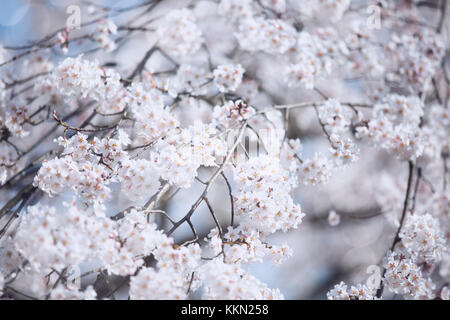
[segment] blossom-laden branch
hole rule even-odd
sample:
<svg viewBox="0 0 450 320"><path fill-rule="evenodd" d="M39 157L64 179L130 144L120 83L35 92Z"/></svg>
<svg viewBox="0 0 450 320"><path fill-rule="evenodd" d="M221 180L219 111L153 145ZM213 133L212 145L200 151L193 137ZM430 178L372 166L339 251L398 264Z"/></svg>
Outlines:
<svg viewBox="0 0 450 320"><path fill-rule="evenodd" d="M205 299L282 299L280 290L270 288L247 271L252 263L290 264L289 256L302 251L303 266L317 259L330 262L341 276L349 278L373 259L364 247L356 265L341 259L350 247L375 246L364 239L391 239L375 225L384 219L395 228L394 240L383 255L379 280L348 286L341 281L326 294L329 299L388 299L387 291L407 299L448 299L449 255L447 251L448 217L449 99L447 2L379 3L381 26L389 32L372 32L367 23L366 6L351 6L351 1L276 1L222 0L207 4L197 0L180 9L159 5L162 1L150 0L123 7L109 7L82 1L89 16L77 31L64 27L25 45L0 47L0 180L3 203L0 212L0 295L22 299L188 299L193 293ZM289 243L273 244L271 235L289 231ZM433 9L436 24L421 18L422 8ZM397 168L406 162L410 168L407 177ZM337 239L345 233L345 249ZM367 226L363 233L358 232L359 225ZM81 277L86 286L77 284Z"/></svg>

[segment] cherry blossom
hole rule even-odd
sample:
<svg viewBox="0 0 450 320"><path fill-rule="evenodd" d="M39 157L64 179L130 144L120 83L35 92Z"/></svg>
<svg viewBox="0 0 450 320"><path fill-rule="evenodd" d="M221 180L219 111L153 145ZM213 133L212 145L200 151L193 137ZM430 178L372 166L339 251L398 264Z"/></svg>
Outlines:
<svg viewBox="0 0 450 320"><path fill-rule="evenodd" d="M162 47L171 52L174 56L183 57L187 55L196 53L199 49L203 41L202 33L196 24L196 19L188 9L182 9L178 10L175 10L166 15L162 24L158 29L157 33L158 33L160 42Z"/></svg>
<svg viewBox="0 0 450 320"><path fill-rule="evenodd" d="M327 293L328 300L374 300L375 296L375 290L369 288L365 285L359 284L355 286L348 287L344 282L340 282L339 284L335 285L335 287Z"/></svg>
<svg viewBox="0 0 450 320"><path fill-rule="evenodd" d="M215 84L221 92L227 92L234 91L238 88L242 81L242 76L245 71L240 64L236 65L223 65L219 66L215 69L213 73L214 77L214 82Z"/></svg>
<svg viewBox="0 0 450 320"><path fill-rule="evenodd" d="M61 23L68 17L60 5L46 11L29 8L30 24L9 27L13 37L0 34L0 267L0 299L137 299L221 299L244 300L319 298L333 300L448 299L450 214L449 23L446 7L417 1L283 0L224 0L216 1L145 1L121 6L78 2L83 16L79 29ZM51 22L44 27L35 25L44 11Z"/></svg>

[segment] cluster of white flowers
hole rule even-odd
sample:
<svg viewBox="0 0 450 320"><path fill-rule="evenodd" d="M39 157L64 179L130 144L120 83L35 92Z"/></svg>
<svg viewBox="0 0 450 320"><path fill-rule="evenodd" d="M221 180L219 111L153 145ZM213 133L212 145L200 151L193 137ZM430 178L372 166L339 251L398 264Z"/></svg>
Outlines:
<svg viewBox="0 0 450 320"><path fill-rule="evenodd" d="M305 159L300 165L299 172L299 180L305 185L315 185L327 183L330 178L333 165L330 160L321 153L317 152L313 158Z"/></svg>
<svg viewBox="0 0 450 320"><path fill-rule="evenodd" d="M448 134L450 127L450 120L449 108L442 105L437 104L430 107L430 111L425 118L425 123L422 127L422 130L425 137L426 145L423 154L419 160L424 164L432 162L442 154L446 154L450 152L450 138Z"/></svg>
<svg viewBox="0 0 450 320"><path fill-rule="evenodd" d="M124 88L120 82L121 78L118 73L110 69L100 67L97 61L89 61L80 55L75 58L67 58L60 63L47 77L42 78L35 83L35 91L41 94L52 95L52 102L57 105L62 101L69 103L73 102L77 97L93 99L99 103L98 111L105 113L113 113L122 111L130 100L129 97L130 93Z"/></svg>
<svg viewBox="0 0 450 320"><path fill-rule="evenodd" d="M103 218L92 215L91 216L77 208L73 202L64 208L64 213L56 212L56 208L37 205L29 208L27 214L23 220L20 228L14 238L14 244L20 254L29 261L32 267L38 270L49 268L60 270L70 265L77 265L82 262L102 256L105 248L115 248L115 242L112 238L115 232L113 223L107 218Z"/></svg>
<svg viewBox="0 0 450 320"><path fill-rule="evenodd" d="M286 7L287 5L286 0L261 0L261 3L264 7L269 8L273 10L278 13L282 13L286 11Z"/></svg>
<svg viewBox="0 0 450 320"><path fill-rule="evenodd" d="M368 288L366 285L358 284L349 288L343 281L338 284L336 284L334 288L327 293L328 300L374 300L375 296L376 290Z"/></svg>
<svg viewBox="0 0 450 320"><path fill-rule="evenodd" d="M17 150L11 145L4 141L0 143L0 185L3 185L7 181L8 177L12 175L18 168L18 160L17 162L18 157Z"/></svg>
<svg viewBox="0 0 450 320"><path fill-rule="evenodd" d="M432 299L433 297L432 290L434 289L434 285L429 278L425 277L419 267L405 251L395 251L393 252L389 252L384 261L384 266L386 270L384 277L384 282L386 286L391 292L402 295L408 299Z"/></svg>
<svg viewBox="0 0 450 320"><path fill-rule="evenodd" d="M261 234L257 231L249 228L246 226L241 225L235 228L230 226L225 234L223 234L221 238L218 228L212 229L207 238L209 248L210 248L215 256L222 254L226 263L235 264L262 262L264 258L268 258L278 265L283 262L293 254L292 249L285 244L278 246L268 244L261 238Z"/></svg>
<svg viewBox="0 0 450 320"><path fill-rule="evenodd" d="M341 105L339 101L335 99L329 99L322 106L318 107L319 118L324 125L326 130L331 133L341 133L348 129L348 127L351 123L352 113L349 109Z"/></svg>
<svg viewBox="0 0 450 320"><path fill-rule="evenodd" d="M76 58L67 58L61 62L51 75L51 79L56 86L59 92L69 97L93 97L99 94L97 90L101 90L103 82L102 80L103 72L97 63L84 59L80 56Z"/></svg>
<svg viewBox="0 0 450 320"><path fill-rule="evenodd" d="M391 41L388 46L388 57L392 64L392 72L388 74L389 79L400 82L405 81L419 91L429 82L439 67L440 63L445 51L445 46L440 36L433 31L428 29L424 29L411 34L407 33L400 35L393 35Z"/></svg>
<svg viewBox="0 0 450 320"><path fill-rule="evenodd" d="M56 35L56 40L59 45L60 45L62 54L65 55L68 53L68 49L69 33L65 31L61 32L58 32Z"/></svg>
<svg viewBox="0 0 450 320"><path fill-rule="evenodd" d="M194 290L198 289L200 283L198 277L194 279L192 275L199 267L200 263L201 251L198 244L192 244L188 246L174 246L173 239L166 236L161 232L157 231L150 232L140 227L136 229L133 225L126 224L125 232L129 233L126 244L133 252L147 254L152 251L153 255L157 261L157 270L152 268L143 268L139 270L137 275L131 277L130 288L130 295L131 299L184 299L187 294L187 288ZM146 249L140 247L139 242L143 241L146 236L149 240L151 236L151 241L146 240L151 246ZM149 225L145 221L141 221L139 225ZM135 238L132 243L128 244L130 238ZM139 214L137 218L141 220L145 219ZM153 229L156 226L151 225Z"/></svg>
<svg viewBox="0 0 450 320"><path fill-rule="evenodd" d="M95 99L100 104L99 109L103 109L107 113L114 112L118 112L124 109L125 103L129 100L122 101L119 99L125 99L127 94L121 82L121 78L119 74L113 70L102 67L102 82L99 87L98 91L95 95L91 95L91 98Z"/></svg>
<svg viewBox="0 0 450 320"><path fill-rule="evenodd" d="M1 238L0 255L1 260L0 269L0 273L4 275L9 275L14 272L17 267L22 264L24 260L20 253L17 250L15 246L14 240L11 236Z"/></svg>
<svg viewBox="0 0 450 320"><path fill-rule="evenodd" d="M96 292L92 286L88 286L84 291L80 291L76 289L69 288L61 283L51 290L49 299L54 300L95 300L97 296Z"/></svg>
<svg viewBox="0 0 450 320"><path fill-rule="evenodd" d="M197 170L200 164L193 160L192 146L186 145L180 148L172 141L167 141L165 140L158 143L156 146L157 151L151 153L152 161L155 163L159 170L162 178L170 182L171 184L186 188L190 187L197 174Z"/></svg>
<svg viewBox="0 0 450 320"><path fill-rule="evenodd" d="M74 191L79 192L79 194L85 193L84 196L92 201L100 199L104 200L109 197L110 189L104 185L104 181L107 176L107 169L101 165L92 165L88 162L82 167L77 167L76 163L67 158L57 158L44 162L37 175L34 180L34 185L38 187L52 196L66 191L68 186L72 187Z"/></svg>
<svg viewBox="0 0 450 320"><path fill-rule="evenodd" d="M115 90L111 90L107 87L105 91L112 92L106 99L102 99L99 103L98 110L100 113L107 114L112 114L122 112L130 101L130 95L128 91L121 86Z"/></svg>
<svg viewBox="0 0 450 320"><path fill-rule="evenodd" d="M116 274L125 275L133 274L144 265L144 258L152 254L158 261L157 266L161 272L168 274L177 274L182 281L183 286L189 282L188 278L193 270L197 267L200 259L200 251L198 245L194 244L187 247L175 247L173 239L168 237L152 223L148 222L146 215L152 213L134 209L129 212L125 213L125 217L119 221L117 226L118 240L121 246L115 251L111 251L107 253L108 262L107 267L109 271ZM171 272L165 273L165 269Z"/></svg>
<svg viewBox="0 0 450 320"><path fill-rule="evenodd" d="M252 0L221 0L217 10L220 15L225 15L230 17L235 20L247 19L253 16L252 4Z"/></svg>
<svg viewBox="0 0 450 320"><path fill-rule="evenodd" d="M122 147L129 142L128 137L122 130L119 135L119 139L105 138L101 140L96 138L89 143L88 136L78 133L69 139L61 138L57 142L64 147L63 155L44 162L34 180L34 185L38 187L52 196L67 190L68 187L88 201L100 203L110 197L110 189L106 186L114 180L114 174L118 167L128 156Z"/></svg>
<svg viewBox="0 0 450 320"><path fill-rule="evenodd" d="M301 156L303 150L303 146L300 139L289 139L282 145L280 155L280 162L282 166L294 174L298 174L300 167L299 161L301 160L300 156Z"/></svg>
<svg viewBox="0 0 450 320"><path fill-rule="evenodd" d="M343 62L348 53L348 49L343 41L339 39L337 33L331 29L318 29L315 35L303 30L298 36L296 47L290 51L292 58L292 63L289 64L286 70L286 80L289 87L298 87L303 86L308 89L313 89L318 81L331 73L335 65Z"/></svg>
<svg viewBox="0 0 450 320"><path fill-rule="evenodd" d="M367 26L367 19L355 19L349 23L348 30L348 34L346 35L344 40L347 46L350 50L359 49L363 51L369 47L370 49L370 44L374 39L374 35L371 31ZM370 52L374 52L371 49Z"/></svg>
<svg viewBox="0 0 450 320"><path fill-rule="evenodd" d="M135 201L149 198L159 190L160 186L158 170L153 162L143 159L136 160L127 160L122 163L122 166L119 171L119 178L121 182L122 192L131 200Z"/></svg>
<svg viewBox="0 0 450 320"><path fill-rule="evenodd" d="M124 217L117 222L79 209L74 202L67 205L64 213L57 213L55 207L47 207L39 205L30 207L21 229L14 237L14 249L29 262L33 270L62 270L68 266L78 264L96 259L100 259L107 270L112 273L124 276L134 274L143 264L143 258L153 253L158 262L158 281L162 281L171 287L172 281L166 281L169 277L179 279L179 289L185 292L190 281L190 274L198 267L200 259L200 248L197 244L184 247L175 247L172 239L167 237L160 231L156 230L156 225L148 222L143 211L133 210L126 212ZM53 292L52 299L86 299L96 297L90 289L80 293L72 288L62 287ZM151 283L145 281L149 272L144 272L131 282L139 286L134 290L139 290L144 284L151 288ZM147 289L145 293L134 292L132 288L131 296L138 299L141 294L148 298L159 298ZM176 298L161 288L160 292L167 299ZM13 260L14 251L6 256Z"/></svg>
<svg viewBox="0 0 450 320"><path fill-rule="evenodd" d="M273 19L266 19L259 17L251 17L251 18L243 20L239 26L239 31L235 35L241 48L250 52L259 51L263 51L272 54L284 54L295 45L297 32L293 27L281 20Z"/></svg>
<svg viewBox="0 0 450 320"><path fill-rule="evenodd" d="M178 85L177 89L180 91L184 90L194 95L206 93L206 88L205 84L208 83L207 75L206 70L198 66L185 64L180 66L177 73L177 85Z"/></svg>
<svg viewBox="0 0 450 320"><path fill-rule="evenodd" d="M97 32L94 36L96 41L100 44L100 46L106 50L107 51L113 51L116 47L115 41L110 38L111 35L115 35L117 32L117 27L112 20L104 20L99 23L99 24Z"/></svg>
<svg viewBox="0 0 450 320"><path fill-rule="evenodd" d="M142 144L154 143L158 138L164 137L179 126L179 122L169 110L169 109L164 106L163 96L155 89L150 89L146 86L139 83L133 85L131 89L131 105L130 107L136 121L136 134Z"/></svg>
<svg viewBox="0 0 450 320"><path fill-rule="evenodd" d="M330 137L331 142L331 146L330 150L332 153L337 165L340 166L345 166L352 162L358 161L360 150L351 139L347 138L345 139L341 138L336 134L332 134Z"/></svg>
<svg viewBox="0 0 450 320"><path fill-rule="evenodd" d="M96 137L92 140L93 151L94 155L101 156L101 162L108 166L110 168L114 170L118 168L119 164L128 159L127 152L122 149L131 143L127 133L121 129L119 129L115 138L106 138L100 139ZM68 141L64 139L60 141L66 149L65 154L77 152L78 146L71 145L69 150L69 145L65 145L66 141L70 143L75 141L71 139Z"/></svg>
<svg viewBox="0 0 450 320"><path fill-rule="evenodd" d="M372 112L373 116L378 118L385 117L389 121L396 125L404 123L409 123L412 125L419 125L419 124L424 113L423 110L423 104L419 98L415 96L411 96L407 97L394 94L387 96L382 102L375 105Z"/></svg>
<svg viewBox="0 0 450 320"><path fill-rule="evenodd" d="M197 175L197 171L200 166L216 166L222 156L226 155L227 146L223 140L219 137L219 132L213 125L201 123L197 121L191 126L182 130L178 133L156 143L156 151L151 153L152 160L160 171L162 178L168 181L172 184L185 188L191 186L193 180Z"/></svg>
<svg viewBox="0 0 450 320"><path fill-rule="evenodd" d="M299 205L295 204L289 194L290 186L293 182L289 179L289 172L282 168L278 160L269 156L251 157L247 162L241 162L234 170L234 179L238 184L238 191L234 194L238 215L242 217L241 225L253 229L266 233L272 233L278 230L286 231L292 228L296 228L301 223L304 216Z"/></svg>
<svg viewBox="0 0 450 320"><path fill-rule="evenodd" d="M445 192L435 192L429 200L427 205L428 209L433 216L439 219L442 230L447 233L450 231L450 195L444 191Z"/></svg>
<svg viewBox="0 0 450 320"><path fill-rule="evenodd" d="M252 117L256 112L254 108L248 105L242 100L237 100L235 101L228 101L222 106L215 106L213 113L213 121L218 125L226 127L230 127L248 119Z"/></svg>
<svg viewBox="0 0 450 320"><path fill-rule="evenodd" d="M158 260L157 267L161 270L169 270L169 274L178 274L181 280L185 293L189 287L194 291L198 289L201 284L199 276L194 274L199 272L201 261L201 248L197 243L186 246L174 246L172 238L166 238L166 241L162 243L162 245L158 246L154 253L155 258Z"/></svg>
<svg viewBox="0 0 450 320"><path fill-rule="evenodd" d="M232 300L278 300L283 299L283 296L278 289L270 289L266 285L250 274L246 273L243 269L238 266L227 264L219 259L215 259L203 265L202 274L205 288L202 298L205 299Z"/></svg>
<svg viewBox="0 0 450 320"><path fill-rule="evenodd" d="M342 19L345 12L350 6L352 0L307 0L300 3L295 3L296 6L298 6L301 12L308 17L313 17L320 20L323 19L330 20L333 22L337 22Z"/></svg>
<svg viewBox="0 0 450 320"><path fill-rule="evenodd" d="M137 125L137 135L141 138L144 143L149 143L153 142L160 137L166 136L169 132L173 130L178 126L178 122L170 112L161 105L152 103L148 103L140 106L140 108L135 110L134 114L136 119Z"/></svg>
<svg viewBox="0 0 450 320"><path fill-rule="evenodd" d="M5 103L4 107L0 109L0 127L4 128L12 135L18 137L24 137L28 135L29 131L25 130L24 126L28 117L29 112L26 101L19 97Z"/></svg>
<svg viewBox="0 0 450 320"><path fill-rule="evenodd" d="M182 58L195 53L199 50L203 42L202 32L196 24L196 20L193 14L193 12L187 9L180 9L178 10L174 10L170 12L165 16L161 26L159 26L157 31L159 38L159 44L172 55L176 57Z"/></svg>
<svg viewBox="0 0 450 320"><path fill-rule="evenodd" d="M221 65L216 68L213 73L214 78L214 82L220 92L231 92L235 91L241 85L243 75L245 71L240 64L235 65Z"/></svg>
<svg viewBox="0 0 450 320"><path fill-rule="evenodd" d="M405 97L394 95L389 95L381 102L375 105L372 111L372 119L368 122L367 126L360 126L356 129L359 136L363 138L367 138L380 147L394 154L402 160L415 160L423 154L425 142L423 134L420 128L421 117L423 114L423 104L416 96Z"/></svg>
<svg viewBox="0 0 450 320"><path fill-rule="evenodd" d="M425 214L421 215L415 214L407 217L405 224L402 229L399 236L401 237L403 244L408 252L418 261L423 260L426 262L431 263L438 261L442 259L442 254L445 250L445 239L443 234L440 230L439 221L430 214Z"/></svg>
<svg viewBox="0 0 450 320"><path fill-rule="evenodd" d="M258 93L258 85L255 80L245 79L237 89L236 92L237 96L242 97L247 103L252 104L253 100L257 99Z"/></svg>
<svg viewBox="0 0 450 320"><path fill-rule="evenodd" d="M186 298L186 290L184 289L182 279L170 269L164 269L156 271L154 268L142 268L136 276L131 277L130 284L130 299L137 300L181 300Z"/></svg>

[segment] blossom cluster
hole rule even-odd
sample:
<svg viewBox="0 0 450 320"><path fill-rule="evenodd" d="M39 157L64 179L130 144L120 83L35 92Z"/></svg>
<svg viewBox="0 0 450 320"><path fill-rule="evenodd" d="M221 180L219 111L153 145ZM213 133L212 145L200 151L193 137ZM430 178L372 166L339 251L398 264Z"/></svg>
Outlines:
<svg viewBox="0 0 450 320"><path fill-rule="evenodd" d="M75 204L69 204L64 214L57 213L55 207L48 207L39 205L30 207L20 229L14 238L16 250L37 270L51 268L58 270L62 270L65 266L75 265L98 256L102 256L104 251L107 247L114 248L114 242L111 238L115 231L112 223L108 222L109 219L97 217L94 215L89 216L76 207Z"/></svg>
<svg viewBox="0 0 450 320"><path fill-rule="evenodd" d="M227 92L234 91L238 88L242 81L242 76L245 71L240 64L236 65L221 65L216 68L213 73L214 77L214 83L218 88L220 92Z"/></svg>
<svg viewBox="0 0 450 320"><path fill-rule="evenodd" d="M219 133L215 127L209 124L204 124L200 122L196 122L191 126L180 131L180 133L172 135L160 141L156 144L157 150L151 153L150 157L158 169L162 178L168 181L172 184L182 187L189 187L197 175L197 171L201 165L209 167L217 166L220 162L220 158L226 154L227 149L227 145L218 135Z"/></svg>
<svg viewBox="0 0 450 320"><path fill-rule="evenodd" d="M304 214L301 210L300 206L294 203L292 198L287 192L279 192L284 188L286 191L287 185L295 183L290 178L288 171L282 168L277 160L267 156L261 156L249 159L249 161L238 165L234 171L234 179L239 184L237 193L235 195L238 215L242 217L241 225L253 229L266 233L272 233L278 230L288 231L288 229L295 228L301 223Z"/></svg>
<svg viewBox="0 0 450 320"><path fill-rule="evenodd" d="M288 87L304 87L308 89L313 89L317 82L321 80L332 72L334 66L344 62L348 53L348 49L345 43L338 36L334 30L330 29L318 29L314 35L304 30L297 36L296 47L291 50L292 62L286 67L286 76Z"/></svg>
<svg viewBox="0 0 450 320"><path fill-rule="evenodd" d="M366 285L358 284L349 288L343 281L338 284L336 284L334 288L327 293L327 298L330 300L375 300L375 292L376 290L368 288Z"/></svg>
<svg viewBox="0 0 450 320"><path fill-rule="evenodd" d="M405 225L402 229L400 235L403 244L408 252L413 256L420 261L422 258L425 262L432 263L442 259L442 252L445 251L445 241L443 233L441 232L438 220L429 214L420 215L416 214L414 215L408 216Z"/></svg>
<svg viewBox="0 0 450 320"><path fill-rule="evenodd" d="M212 262L206 264L203 270L204 276L205 288L204 299L235 300L276 300L283 299L283 296L278 289L269 289L266 285L250 274L238 266L228 264L216 259Z"/></svg>
<svg viewBox="0 0 450 320"><path fill-rule="evenodd" d="M360 137L369 139L378 146L404 160L415 160L421 156L424 152L425 138L423 133L420 128L421 117L423 114L423 104L419 98L414 96L406 97L394 94L388 96L381 102L375 105L372 111L372 118L366 125L360 126L356 129Z"/></svg>
<svg viewBox="0 0 450 320"><path fill-rule="evenodd" d="M95 138L91 141L88 140L88 136L78 133L70 138L59 138L58 142L64 149L61 156L50 160L45 160L34 180L34 184L51 196L57 195L69 188L89 202L101 204L105 200L109 198L111 190L107 185L117 180L117 174L122 182L124 182L123 188L126 190L130 184L130 180L141 182L139 176L134 175L125 169L117 170L129 159L127 154L122 147L129 143L127 134L121 131L116 138L103 138L102 140ZM147 183L145 187L156 192L158 187L155 183Z"/></svg>
<svg viewBox="0 0 450 320"><path fill-rule="evenodd" d="M213 112L213 120L219 125L226 127L230 127L248 119L252 117L256 112L254 108L248 105L242 100L237 100L235 101L228 101L222 106L215 106Z"/></svg>
<svg viewBox="0 0 450 320"><path fill-rule="evenodd" d="M384 266L386 269L384 280L389 290L397 294L400 294L409 299L422 299L427 298L429 299L433 298L432 290L435 288L430 278L424 276L418 265L411 258L407 253L401 251L399 252L392 252L387 255L384 261Z"/></svg>
<svg viewBox="0 0 450 320"><path fill-rule="evenodd" d="M397 71L387 75L394 81L404 81L419 89L426 85L435 73L444 54L444 45L440 36L434 32L425 29L411 34L393 35L391 41L388 46L388 55L395 67L392 69Z"/></svg>
<svg viewBox="0 0 450 320"><path fill-rule="evenodd" d="M329 19L333 22L337 22L342 19L344 13L350 6L352 0L339 0L335 1L331 0L321 0L317 1L311 0L307 0L301 6L304 14L317 19Z"/></svg>
<svg viewBox="0 0 450 320"><path fill-rule="evenodd" d="M296 34L295 29L281 20L271 19L266 19L258 17L253 17L248 19L243 20L239 27L239 31L235 35L240 45L245 50L252 51L263 51L272 54L283 54L295 45L296 41Z"/></svg>
<svg viewBox="0 0 450 320"><path fill-rule="evenodd" d="M201 31L196 24L196 20L190 10L186 9L182 9L178 10L174 10L165 16L163 24L159 27L157 31L160 43L163 48L168 51L174 56L179 57L184 57L191 54L195 54L200 48L203 42L203 37Z"/></svg>
<svg viewBox="0 0 450 320"><path fill-rule="evenodd" d="M104 20L106 21L101 21L98 28L98 32L95 36L97 42L107 51L113 51L116 47L115 41L110 38L111 35L115 35L117 32L117 27L112 20Z"/></svg>
<svg viewBox="0 0 450 320"><path fill-rule="evenodd" d="M218 229L216 228L211 231L206 239L208 242L208 246L212 251L214 255L218 255L223 254L225 262L233 264L234 263L244 263L263 262L263 259L267 258L271 260L277 265L279 265L292 255L292 249L285 244L280 246L270 245L265 241L263 236L258 231L242 225L234 228L230 226L225 234L221 235Z"/></svg>

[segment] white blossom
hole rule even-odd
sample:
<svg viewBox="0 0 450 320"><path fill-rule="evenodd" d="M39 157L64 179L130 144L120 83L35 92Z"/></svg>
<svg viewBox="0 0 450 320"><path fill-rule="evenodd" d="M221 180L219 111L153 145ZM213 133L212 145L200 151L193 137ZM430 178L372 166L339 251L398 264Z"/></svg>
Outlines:
<svg viewBox="0 0 450 320"><path fill-rule="evenodd" d="M375 300L375 290L368 288L366 285L358 284L349 288L344 282L340 282L339 284L335 285L335 287L327 293L328 300Z"/></svg>
<svg viewBox="0 0 450 320"><path fill-rule="evenodd" d="M408 252L418 260L424 260L427 262L434 262L439 261L442 257L442 253L445 249L445 241L444 236L440 229L438 220L429 214L420 215L417 214L411 215L406 218L405 226L401 230L400 235L403 244Z"/></svg>
<svg viewBox="0 0 450 320"><path fill-rule="evenodd" d="M431 280L425 277L417 264L411 258L406 252L389 252L383 263L386 270L384 280L385 284L390 291L397 294L401 294L408 299L417 299L432 298L432 290L434 289L434 285Z"/></svg>
<svg viewBox="0 0 450 320"><path fill-rule="evenodd" d="M237 20L240 19L245 19L253 17L252 0L221 0L218 9L219 14L227 16Z"/></svg>
<svg viewBox="0 0 450 320"><path fill-rule="evenodd" d="M142 159L137 160L128 160L123 163L119 173L119 178L122 184L122 190L126 196L133 200L141 200L147 198L149 198L157 192L160 187L159 176L159 171L152 162Z"/></svg>
<svg viewBox="0 0 450 320"><path fill-rule="evenodd" d="M51 291L49 299L54 300L95 300L97 295L93 287L89 286L86 290L82 291L67 288L67 287L61 284L58 285L58 286Z"/></svg>
<svg viewBox="0 0 450 320"><path fill-rule="evenodd" d="M315 153L314 158L308 159L304 159L299 170L299 179L303 184L308 185L312 185L323 184L327 182L330 178L333 167L329 159L320 153Z"/></svg>
<svg viewBox="0 0 450 320"><path fill-rule="evenodd" d="M334 227L335 226L339 225L340 223L341 218L340 215L335 212L337 211L331 210L328 215L328 221L329 225Z"/></svg>
<svg viewBox="0 0 450 320"><path fill-rule="evenodd" d="M213 112L213 118L214 122L220 125L227 127L235 125L252 117L256 112L254 108L248 105L242 100L237 100L235 101L228 101L222 106L215 106Z"/></svg>
<svg viewBox="0 0 450 320"><path fill-rule="evenodd" d="M295 204L289 194L280 192L282 184L286 187L289 183L289 176L287 171L282 168L277 160L267 156L253 157L247 162L240 163L234 171L234 179L239 184L239 188L238 192L235 196L238 213L242 218L241 225L263 232L272 233L278 230L286 231L291 228L295 228L302 222L303 214L299 205Z"/></svg>
<svg viewBox="0 0 450 320"><path fill-rule="evenodd" d="M352 115L351 111L347 108L343 107L340 102L334 99L330 99L325 102L324 105L318 108L320 118L326 129L331 133L341 133L347 129L351 122Z"/></svg>
<svg viewBox="0 0 450 320"><path fill-rule="evenodd" d="M179 10L174 10L165 16L163 22L157 31L159 37L160 45L176 57L184 57L191 54L195 54L200 48L203 42L203 37L201 31L196 24L196 20L192 12L187 9L181 9Z"/></svg>
<svg viewBox="0 0 450 320"><path fill-rule="evenodd" d="M164 269L157 271L151 268L146 268L141 270L137 275L132 277L130 283L130 298L134 300L180 300L185 298L186 294L180 277L174 276L173 270L169 269Z"/></svg>
<svg viewBox="0 0 450 320"><path fill-rule="evenodd" d="M252 18L243 20L239 26L239 31L235 35L240 45L243 49L251 52L258 51L263 51L272 54L283 54L295 45L296 39L295 40L296 32L293 27L281 20L273 19L266 19L259 17Z"/></svg>
<svg viewBox="0 0 450 320"><path fill-rule="evenodd" d="M270 289L264 284L237 266L226 264L222 262L218 259L214 259L204 265L201 271L205 287L205 291L203 297L205 299L236 300L279 300L284 298L278 289Z"/></svg>
<svg viewBox="0 0 450 320"><path fill-rule="evenodd" d="M216 68L213 73L214 77L214 83L218 88L220 92L230 92L234 91L238 88L242 81L242 76L245 71L240 64L236 65L221 65Z"/></svg>

